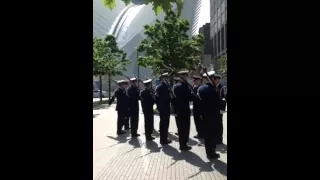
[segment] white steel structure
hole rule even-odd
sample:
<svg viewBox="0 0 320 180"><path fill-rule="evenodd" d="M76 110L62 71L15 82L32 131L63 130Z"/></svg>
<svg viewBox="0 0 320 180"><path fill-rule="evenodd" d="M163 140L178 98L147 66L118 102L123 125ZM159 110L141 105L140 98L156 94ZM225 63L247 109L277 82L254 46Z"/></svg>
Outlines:
<svg viewBox="0 0 320 180"><path fill-rule="evenodd" d="M109 8L103 6L102 0L93 0L93 37L104 37L108 34L112 34L116 37L119 47L127 53L127 58L132 61L128 68L127 76L138 75L138 69L136 65L137 55L136 48L145 37L143 25L155 23L156 19L163 20L164 16L163 11L160 15L156 16L152 8L152 4L145 5L142 0L133 0L132 3L127 6L120 0L116 0L116 7L112 10L107 9ZM188 32L190 36L198 34L199 28L209 21L210 23L210 0L184 0L184 6L181 15L181 19L187 19L191 25L190 31ZM139 68L140 79L151 74L150 69ZM173 7L176 11L176 6ZM104 88L108 86L104 85Z"/></svg>

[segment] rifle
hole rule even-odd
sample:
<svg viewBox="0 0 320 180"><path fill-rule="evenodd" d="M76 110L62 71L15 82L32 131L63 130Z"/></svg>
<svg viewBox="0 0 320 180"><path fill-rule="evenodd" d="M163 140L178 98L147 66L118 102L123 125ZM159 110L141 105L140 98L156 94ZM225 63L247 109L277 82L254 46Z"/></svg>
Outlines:
<svg viewBox="0 0 320 180"><path fill-rule="evenodd" d="M163 66L171 71L170 75L171 74L173 74L174 73L178 75L182 80L182 82L183 80L185 84L186 83L189 87L189 88L193 89L193 86L182 76L177 73L175 69L174 71L173 69L169 67L164 64L163 65Z"/></svg>
<svg viewBox="0 0 320 180"><path fill-rule="evenodd" d="M110 78L111 82L112 81L120 87L120 85L114 80Z"/></svg>
<svg viewBox="0 0 320 180"><path fill-rule="evenodd" d="M205 73L207 76L208 81L209 80L212 85L214 85L214 84L209 76L205 67L200 63L199 64L199 65Z"/></svg>

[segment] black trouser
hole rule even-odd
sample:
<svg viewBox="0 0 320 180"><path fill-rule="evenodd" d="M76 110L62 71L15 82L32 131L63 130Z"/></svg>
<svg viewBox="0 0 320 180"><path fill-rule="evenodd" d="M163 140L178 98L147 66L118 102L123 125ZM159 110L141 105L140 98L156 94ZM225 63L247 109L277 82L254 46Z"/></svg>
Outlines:
<svg viewBox="0 0 320 180"><path fill-rule="evenodd" d="M176 126L179 133L179 123L177 115L176 114L175 118Z"/></svg>
<svg viewBox="0 0 320 180"><path fill-rule="evenodd" d="M223 142L223 114L221 114L220 113L218 122L217 126L218 124L217 130L218 132L217 135L218 133L217 138L217 143L219 144Z"/></svg>
<svg viewBox="0 0 320 180"><path fill-rule="evenodd" d="M130 125L129 127L129 121L130 117L129 112L126 116L124 124L124 128L125 130L129 130Z"/></svg>
<svg viewBox="0 0 320 180"><path fill-rule="evenodd" d="M189 140L190 126L190 110L188 114L188 111L182 111L178 113L177 112L178 125L179 141L180 147L186 146Z"/></svg>
<svg viewBox="0 0 320 180"><path fill-rule="evenodd" d="M215 115L209 112L210 113L205 113L203 114L204 126L204 137L206 154L209 155L215 153L216 149L216 140L218 136L218 133L219 115L217 112Z"/></svg>
<svg viewBox="0 0 320 180"><path fill-rule="evenodd" d="M153 131L154 118L154 114L153 111L147 111L149 112L144 112L144 117L145 123L144 121L145 125L145 133L146 137L150 137Z"/></svg>
<svg viewBox="0 0 320 180"><path fill-rule="evenodd" d="M168 132L170 120L170 111L161 111L159 112L160 118L160 142L162 142L167 141L168 137Z"/></svg>
<svg viewBox="0 0 320 180"><path fill-rule="evenodd" d="M139 119L139 109L130 109L130 120L131 130L131 134L133 135L137 134Z"/></svg>
<svg viewBox="0 0 320 180"><path fill-rule="evenodd" d="M118 116L117 123L117 132L120 132L122 129L125 123L127 115L127 112L125 111L117 111Z"/></svg>
<svg viewBox="0 0 320 180"><path fill-rule="evenodd" d="M194 121L197 133L198 133L198 137L204 137L203 123L203 119L201 118L201 114L198 109L193 109L193 113Z"/></svg>

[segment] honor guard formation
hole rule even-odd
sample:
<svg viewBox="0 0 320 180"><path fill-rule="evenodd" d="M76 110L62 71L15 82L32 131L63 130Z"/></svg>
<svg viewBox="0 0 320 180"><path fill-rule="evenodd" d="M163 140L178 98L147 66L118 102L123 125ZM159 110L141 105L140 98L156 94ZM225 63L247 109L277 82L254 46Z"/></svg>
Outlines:
<svg viewBox="0 0 320 180"><path fill-rule="evenodd" d="M179 136L180 151L189 151L192 147L188 145L190 130L191 113L192 113L197 133L196 138L204 140L206 154L209 159L216 159L221 156L216 152L216 145L223 144L223 115L225 111L227 100L227 88L220 83L221 76L212 71L206 72L201 75L193 75L193 81L190 77L188 71L181 71L174 74L163 73L159 76L160 82L155 88L152 83L153 78L143 81L135 77L131 78L127 77L128 81L124 80L117 81L119 88L115 91L113 96L109 101L109 106L113 103L116 97L117 101L116 110L118 115L117 124L117 135L125 134L130 128L129 123L131 127L131 135L133 139L141 135L138 134L139 112L139 101L141 101L142 111L144 115L144 125L145 137L148 142L156 139L152 136L155 132L154 127L154 105L156 105L160 118L160 144L165 145L172 142L168 137L168 132L170 121L170 114L174 114L178 132L175 134ZM137 85L139 81L144 84L144 89L140 91ZM172 88L170 84L170 78L174 83ZM191 101L193 105L192 112L190 106ZM190 82L193 82L191 86Z"/></svg>

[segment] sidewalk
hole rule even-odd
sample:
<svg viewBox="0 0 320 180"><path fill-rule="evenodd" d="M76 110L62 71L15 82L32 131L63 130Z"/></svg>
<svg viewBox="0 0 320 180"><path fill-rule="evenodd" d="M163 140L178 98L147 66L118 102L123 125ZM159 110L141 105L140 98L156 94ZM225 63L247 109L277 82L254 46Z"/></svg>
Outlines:
<svg viewBox="0 0 320 180"><path fill-rule="evenodd" d="M196 134L193 118L191 116L191 122L190 139L189 144L193 147L190 152L179 152L178 137L173 134L177 131L173 115L170 119L169 138L174 141L169 145L161 146L159 142L159 135L157 135L155 140L150 142L145 142L144 129L144 120L143 115L140 111L139 128L138 132L142 135L136 139L131 139L130 135L116 136L116 124L117 114L115 110L115 103L110 107L104 105L93 110L94 117L93 122L93 180L138 180L142 179L149 180L173 180L196 179L203 180L208 179L212 180L227 179L227 129L227 112L224 116L224 146L218 147L221 157L219 160L211 162L206 158L205 150L203 144L200 144L198 140L192 137ZM155 115L155 129L159 130L159 116Z"/></svg>

